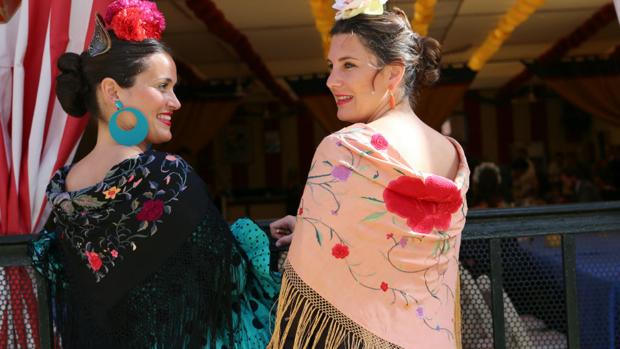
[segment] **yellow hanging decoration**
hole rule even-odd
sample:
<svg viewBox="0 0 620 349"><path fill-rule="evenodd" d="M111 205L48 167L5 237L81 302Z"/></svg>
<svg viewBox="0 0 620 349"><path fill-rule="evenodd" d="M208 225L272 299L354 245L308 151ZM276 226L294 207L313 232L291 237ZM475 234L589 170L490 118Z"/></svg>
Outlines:
<svg viewBox="0 0 620 349"><path fill-rule="evenodd" d="M468 64L469 68L475 71L479 71L485 65L489 58L493 56L499 49L503 43L519 25L529 18L544 2L544 0L517 0L515 4L509 9L499 21L495 29L490 32L483 43L474 53L470 58Z"/></svg>
<svg viewBox="0 0 620 349"><path fill-rule="evenodd" d="M437 0L416 0L414 7L414 15L411 21L411 25L413 30L422 36L427 36L429 27L434 15L434 10Z"/></svg>
<svg viewBox="0 0 620 349"><path fill-rule="evenodd" d="M322 42L325 57L327 55L329 50L330 42L330 37L329 33L335 22L334 13L334 9L332 9L332 4L333 0L309 0L312 11L314 17L315 25L320 35Z"/></svg>

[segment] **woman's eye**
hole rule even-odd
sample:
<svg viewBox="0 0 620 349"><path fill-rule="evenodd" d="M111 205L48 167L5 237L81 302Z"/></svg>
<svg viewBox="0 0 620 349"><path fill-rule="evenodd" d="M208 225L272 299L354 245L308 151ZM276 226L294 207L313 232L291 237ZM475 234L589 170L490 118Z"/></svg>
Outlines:
<svg viewBox="0 0 620 349"><path fill-rule="evenodd" d="M355 67L355 65L351 63L348 62L344 64L344 66L346 69L350 69Z"/></svg>
<svg viewBox="0 0 620 349"><path fill-rule="evenodd" d="M169 83L163 83L158 86L160 88L158 89L165 90L167 88L168 84Z"/></svg>

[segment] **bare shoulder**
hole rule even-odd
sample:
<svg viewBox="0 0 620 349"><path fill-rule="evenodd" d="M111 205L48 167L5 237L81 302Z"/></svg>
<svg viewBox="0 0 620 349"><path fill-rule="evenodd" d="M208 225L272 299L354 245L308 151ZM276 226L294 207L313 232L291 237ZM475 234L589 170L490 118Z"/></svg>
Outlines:
<svg viewBox="0 0 620 349"><path fill-rule="evenodd" d="M426 173L432 173L452 179L456 176L460 162L458 151L453 143L445 136L427 125L420 120L415 118L382 118L368 125L375 130L382 133L408 164L416 169Z"/></svg>
<svg viewBox="0 0 620 349"><path fill-rule="evenodd" d="M428 130L431 134L430 139L432 139L433 158L436 163L438 174L451 179L455 178L461 161L459 154L455 145L449 138L437 131L427 126Z"/></svg>
<svg viewBox="0 0 620 349"><path fill-rule="evenodd" d="M96 178L99 178L97 167L97 162L90 159L86 156L85 158L72 165L66 179L66 187L68 191L74 191L82 189L88 187L97 183ZM101 178L103 178L104 174Z"/></svg>

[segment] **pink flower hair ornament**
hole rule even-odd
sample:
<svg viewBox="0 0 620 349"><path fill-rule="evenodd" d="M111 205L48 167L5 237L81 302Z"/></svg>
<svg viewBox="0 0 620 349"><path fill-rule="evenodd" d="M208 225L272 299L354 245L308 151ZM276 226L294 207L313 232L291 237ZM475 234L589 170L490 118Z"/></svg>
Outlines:
<svg viewBox="0 0 620 349"><path fill-rule="evenodd" d="M116 0L109 5L104 19L109 28L113 30L116 36L120 39L128 41L142 41L148 39L154 39L159 40L166 25L165 19L162 13L158 10L157 5L153 2L145 0Z"/></svg>

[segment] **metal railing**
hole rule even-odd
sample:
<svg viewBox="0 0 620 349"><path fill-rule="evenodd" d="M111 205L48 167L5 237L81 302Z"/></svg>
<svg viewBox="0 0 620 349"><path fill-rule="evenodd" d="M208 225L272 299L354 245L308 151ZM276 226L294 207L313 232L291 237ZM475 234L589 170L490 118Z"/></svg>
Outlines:
<svg viewBox="0 0 620 349"><path fill-rule="evenodd" d="M12 235L0 237L0 268L7 267L26 267L30 268L31 260L28 254L28 245L36 235L26 234L20 235ZM39 325L39 339L40 347L44 349L53 348L52 322L50 308L50 299L46 280L40 274L35 272L35 285L37 296L37 309ZM0 316L3 315L0 309Z"/></svg>
<svg viewBox="0 0 620 349"><path fill-rule="evenodd" d="M503 291L503 270L501 240L507 238L530 237L554 235L561 235L562 270L563 268L568 349L581 349L580 332L577 303L576 253L575 234L610 232L620 234L620 202L601 202L599 203L575 204L542 206L538 207L472 210L468 213L466 225L462 237L464 241L481 239L488 242L490 258L494 348L499 349L506 348L506 344Z"/></svg>
<svg viewBox="0 0 620 349"><path fill-rule="evenodd" d="M467 222L462 237L464 245L461 251L462 255L468 242L474 241L488 249L489 276L491 283L490 305L492 316L492 346L497 349L507 348L506 324L505 311L505 289L504 268L506 262L503 258L505 247L503 241L518 238L528 238L552 235L561 237L561 251L565 317L564 331L569 349L581 349L579 319L577 300L577 263L575 238L576 234L609 233L620 233L620 202L602 202L600 203L558 205L522 208L472 210L468 213ZM0 267L29 266L30 262L27 252L27 245L32 239L33 235L0 236ZM49 299L47 286L44 279L37 275L36 279L38 299L41 348L51 348L53 343ZM265 220L257 222L267 231L269 222Z"/></svg>

